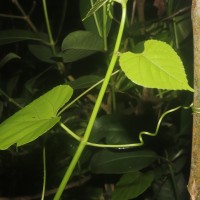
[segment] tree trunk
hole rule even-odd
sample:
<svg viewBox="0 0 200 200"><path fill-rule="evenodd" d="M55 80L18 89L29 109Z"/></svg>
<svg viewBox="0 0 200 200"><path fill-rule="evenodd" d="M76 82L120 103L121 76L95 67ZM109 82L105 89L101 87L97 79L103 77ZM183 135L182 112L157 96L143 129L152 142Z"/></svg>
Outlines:
<svg viewBox="0 0 200 200"><path fill-rule="evenodd" d="M195 89L194 96L194 103L193 124L193 131L192 146L191 165L189 182L188 187L191 198L191 200L200 200L200 114L198 113L200 110L197 108L200 108L200 0L193 0L192 3L192 19L193 31L194 59L194 91Z"/></svg>

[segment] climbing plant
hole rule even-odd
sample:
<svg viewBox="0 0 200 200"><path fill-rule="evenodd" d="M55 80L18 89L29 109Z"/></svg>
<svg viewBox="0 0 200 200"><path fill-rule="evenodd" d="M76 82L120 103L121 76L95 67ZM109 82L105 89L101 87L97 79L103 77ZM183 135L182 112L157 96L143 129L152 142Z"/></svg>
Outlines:
<svg viewBox="0 0 200 200"><path fill-rule="evenodd" d="M179 94L176 90L182 90L186 93L193 92L193 88L189 86L183 62L180 56L181 52L179 46L189 35L177 30L179 26L184 26L188 23L185 11L172 15L174 2L169 0L164 7L168 9L168 14L174 21L167 27L167 23L158 21L147 24L143 21L134 19L136 6L141 13L138 1L133 1L132 15L129 20L127 10L131 4L126 0L113 0L80 1L80 13L82 17L82 22L86 30L78 30L71 32L63 38L60 45L54 40L50 23L46 1L42 0L42 5L46 24L47 34L39 32L21 6L18 1L13 1L16 6L22 13L24 18L32 30L9 30L1 31L0 44L4 45L27 41L29 51L32 55L43 63L47 63L50 67L44 70L26 82L26 89L29 93L36 94L36 82L51 69L56 70L59 74L60 79L54 87L34 100L24 106L1 89L1 96L19 108L17 112L3 121L0 125L0 150L12 149L15 145L18 151L42 138L43 154L43 186L41 198L55 193L54 199L59 200L68 187L69 181L89 174L115 174L115 188L111 195L114 200L139 198L145 192L154 199L181 199L182 191L188 192L184 184L180 189L176 181L184 182L183 174L179 173L183 168L187 158L183 144L177 141L185 135L184 129L175 130L175 125L171 122L163 122L165 118L170 116L177 112L188 113L181 115L187 118L192 109L192 105L189 101L176 103ZM48 138L54 137L59 138L59 133L64 134L70 160L65 161L66 167L62 167L62 179L57 189L46 193L46 188L48 173L46 175L46 146L48 146ZM99 67L99 74L82 76L76 79L70 76L67 66L87 58L89 63L93 56L98 55L98 51L105 56L104 67ZM16 53L12 52L5 55L1 60L0 66L3 68L12 61L22 58ZM137 119L141 124L147 120L147 127L143 126L142 129L137 127ZM154 147L155 141L161 141L161 146ZM131 28L137 29L134 33L130 33ZM70 194L66 192L66 197L71 199ZM114 22L118 24L113 29L112 25ZM172 193L164 192L173 188ZM154 31L154 26L159 30L160 32ZM159 139L159 133L165 137ZM99 198L104 193L96 194ZM136 121L133 127L131 120ZM186 19L180 20L183 15ZM171 144L176 146L170 149ZM90 94L95 90L94 95ZM137 39L138 34L141 39ZM184 123L184 119L180 123ZM184 128L188 129L188 125Z"/></svg>

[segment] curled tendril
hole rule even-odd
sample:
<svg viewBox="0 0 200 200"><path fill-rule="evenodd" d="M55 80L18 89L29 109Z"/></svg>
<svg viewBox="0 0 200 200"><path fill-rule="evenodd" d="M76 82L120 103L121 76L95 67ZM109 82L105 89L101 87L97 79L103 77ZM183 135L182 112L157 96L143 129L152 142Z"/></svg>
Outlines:
<svg viewBox="0 0 200 200"><path fill-rule="evenodd" d="M193 113L195 113L200 114L200 108L195 108L192 103L191 105Z"/></svg>
<svg viewBox="0 0 200 200"><path fill-rule="evenodd" d="M161 124L162 121L165 116L182 108L184 109L188 109L192 108L193 113L200 113L200 108L194 108L192 103L190 106L179 106L169 110L163 113L159 119L157 124L156 129L154 133L152 133L145 131L141 131L139 134L139 141L138 143L128 144L113 145L111 144L101 144L89 142L87 142L87 145L90 146L105 148L121 148L121 149L143 146L144 144L143 135L147 135L153 137L157 136L158 132L160 128ZM81 141L81 137L78 136L72 131L62 123L60 123L61 127L67 132L75 139L78 141Z"/></svg>

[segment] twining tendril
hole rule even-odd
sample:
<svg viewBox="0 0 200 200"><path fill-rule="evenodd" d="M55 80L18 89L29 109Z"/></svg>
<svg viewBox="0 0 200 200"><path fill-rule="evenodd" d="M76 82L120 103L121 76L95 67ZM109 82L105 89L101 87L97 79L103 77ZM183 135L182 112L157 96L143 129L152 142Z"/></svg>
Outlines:
<svg viewBox="0 0 200 200"><path fill-rule="evenodd" d="M190 104L192 105L192 110L194 114L195 113L200 114L200 108L195 108L193 105L194 104Z"/></svg>
<svg viewBox="0 0 200 200"><path fill-rule="evenodd" d="M184 109L188 109L192 108L193 112L196 113L200 113L200 108L196 108L196 110L193 106L193 104L189 105L191 106L179 106L169 110L163 113L160 117L157 124L156 129L154 133L152 133L145 131L141 131L139 134L139 141L138 143L128 144L122 144L118 145L112 144L101 144L89 142L87 142L87 145L90 146L104 148L129 148L143 146L144 144L143 135L147 135L153 137L157 136L158 133L163 119L165 116L182 108ZM78 136L72 131L62 123L60 123L61 127L69 134L75 139L78 141L81 141L81 137Z"/></svg>

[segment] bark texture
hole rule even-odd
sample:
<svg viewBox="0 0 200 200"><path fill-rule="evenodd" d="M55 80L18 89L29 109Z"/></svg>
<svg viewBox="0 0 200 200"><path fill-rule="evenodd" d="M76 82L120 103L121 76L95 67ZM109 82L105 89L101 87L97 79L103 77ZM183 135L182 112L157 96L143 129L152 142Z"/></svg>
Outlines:
<svg viewBox="0 0 200 200"><path fill-rule="evenodd" d="M194 103L193 124L193 131L192 146L191 165L189 182L188 187L191 198L191 200L200 200L200 114L197 112L200 112L200 0L193 0L192 3L192 19L193 31L194 59L194 91L195 89L194 96Z"/></svg>

